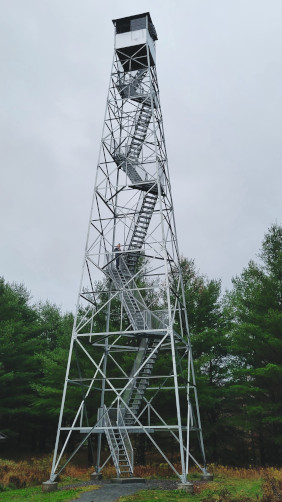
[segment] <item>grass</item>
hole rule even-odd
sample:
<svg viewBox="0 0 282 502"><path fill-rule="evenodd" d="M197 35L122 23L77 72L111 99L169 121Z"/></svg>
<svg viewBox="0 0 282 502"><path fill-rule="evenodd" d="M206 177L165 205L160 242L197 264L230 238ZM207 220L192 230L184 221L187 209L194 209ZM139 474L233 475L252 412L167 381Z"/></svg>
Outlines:
<svg viewBox="0 0 282 502"><path fill-rule="evenodd" d="M118 502L153 502L157 501L164 502L172 502L176 501L183 502L259 502L277 502L282 500L282 470L273 468L261 469L248 468L250 469L229 468L222 466L212 466L210 470L214 473L215 479L213 482L205 483L199 483L197 475L193 471L189 479L194 482L195 494L189 494L182 490L173 490L169 491L161 490L143 490L134 495L120 498Z"/></svg>
<svg viewBox="0 0 282 502"><path fill-rule="evenodd" d="M51 462L51 455L38 458L32 458L28 461L16 461L0 459L0 501L11 501L16 502L24 500L28 502L43 502L47 501L51 502L68 501L78 498L84 492L93 490L100 487L92 485L85 487L79 487L48 493L43 493L41 483L49 479ZM68 465L61 477L60 482L60 486L64 486L84 481L89 479L90 472L93 472L93 468L87 469L72 465Z"/></svg>
<svg viewBox="0 0 282 502"><path fill-rule="evenodd" d="M17 489L18 488L25 488L41 484L43 481L47 481L49 479L52 460L51 455L37 458L30 458L29 460L19 461L0 459L0 493L3 488ZM68 465L62 474L60 484L68 484L81 481L89 480L90 472L92 472L93 468L86 469L73 465Z"/></svg>
<svg viewBox="0 0 282 502"><path fill-rule="evenodd" d="M201 483L199 473L195 468L190 470L190 480L194 482L195 494L191 495L182 490L143 490L134 495L121 498L118 502L171 502L175 501L184 502L192 501L197 502L282 502L282 470L274 468L233 468L222 466L211 465L208 471L214 474L214 482ZM73 465L68 465L60 478L60 487L66 486L66 489L49 493L42 493L41 483L49 478L51 456L47 456L18 462L0 459L0 501L15 502L25 500L29 502L51 502L70 501L80 497L83 492L94 490L97 486L78 487L68 489L67 485L78 483L85 480L89 480L89 475L93 468L83 468ZM166 464L155 463L147 466L136 466L135 476L150 479L176 479ZM103 471L104 479L116 476L113 466L109 465ZM175 464L175 468L179 471L181 465Z"/></svg>
<svg viewBox="0 0 282 502"><path fill-rule="evenodd" d="M262 492L262 484L261 480L248 481L232 480L232 482L225 481L223 485L221 482L207 483L203 489L196 485L195 490L195 494L189 494L182 490L173 490L169 491L159 490L144 490L132 496L119 498L119 502L154 502L157 500L164 502L183 501L181 502L195 501L210 501L227 502L245 500L256 501L261 500Z"/></svg>
<svg viewBox="0 0 282 502"><path fill-rule="evenodd" d="M100 487L92 485L85 487L80 487L53 492L47 493L42 493L42 487L40 486L5 491L0 493L0 501L11 502L9 501L18 502L22 501L33 502L68 502L75 499L79 498L83 492L91 491Z"/></svg>

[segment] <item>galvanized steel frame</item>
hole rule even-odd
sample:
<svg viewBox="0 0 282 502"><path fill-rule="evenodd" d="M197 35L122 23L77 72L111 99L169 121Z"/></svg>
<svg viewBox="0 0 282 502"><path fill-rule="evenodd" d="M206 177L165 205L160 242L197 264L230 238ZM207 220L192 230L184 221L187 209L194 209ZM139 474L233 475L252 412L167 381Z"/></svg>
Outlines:
<svg viewBox="0 0 282 502"><path fill-rule="evenodd" d="M205 473L207 472L185 298L177 239L156 69L150 62L149 46L147 42L142 49L147 55L146 65L142 66L137 55L131 56L132 64L141 65L138 70L124 71L119 52L115 48L106 107L102 137L76 311L67 366L50 480L54 481L69 461L93 433L98 433L96 472L104 468L100 464L102 437L108 429L126 427L126 433L143 432L184 484L187 480L190 459ZM181 473L177 471L154 437L163 431L169 432L178 444L181 462ZM163 392L174 391L176 420L174 425L169 424L154 404L154 399ZM71 422L63 423L66 412L66 400L71 385L79 385L84 396L77 403ZM165 372L151 374L160 353L166 353L171 360L171 367ZM190 431L197 431L201 453L201 464L190 452ZM124 426L106 426L105 414L116 409L122 414ZM98 397L100 411L98 417L89 424L86 403ZM62 458L73 434L78 431L82 433L82 438L64 463ZM122 366L124 353L135 353L136 357L131 374ZM117 329L112 309L118 302L120 306L120 329ZM123 242L122 250L118 256L112 252L118 241ZM73 357L77 358L78 377L73 377ZM82 376L82 367L92 368L93 375ZM105 317L104 331L100 329L102 312ZM185 399L180 400L180 392L186 388ZM119 255L122 268L117 268L116 261ZM185 366L186 375L184 379L181 365ZM66 438L59 449L59 445L65 433ZM135 392L135 409L131 403ZM186 426L182 420L187 415ZM149 423L153 415L154 423ZM111 453L105 463L112 457Z"/></svg>

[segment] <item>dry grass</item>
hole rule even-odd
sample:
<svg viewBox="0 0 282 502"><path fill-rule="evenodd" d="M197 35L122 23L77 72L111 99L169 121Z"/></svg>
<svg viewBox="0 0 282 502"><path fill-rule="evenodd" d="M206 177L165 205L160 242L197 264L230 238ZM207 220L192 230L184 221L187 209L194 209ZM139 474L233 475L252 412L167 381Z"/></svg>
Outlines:
<svg viewBox="0 0 282 502"><path fill-rule="evenodd" d="M155 463L153 464L144 466L138 465L134 467L134 476L138 477L150 479L157 479L159 478L166 479L174 477L174 474L170 467L166 464L162 463L159 464ZM107 479L108 478L116 477L116 473L115 469L113 465L107 465L103 470L103 477ZM175 464L174 466L180 473L180 464Z"/></svg>
<svg viewBox="0 0 282 502"><path fill-rule="evenodd" d="M230 478L235 477L233 478L248 479L256 479L263 478L266 476L270 476L278 480L282 480L282 472L281 468L269 467L270 468L254 467L250 466L249 468L242 468L223 466L218 466L212 463L209 467L210 472L217 476L225 476Z"/></svg>
<svg viewBox="0 0 282 502"><path fill-rule="evenodd" d="M21 488L37 485L49 479L52 461L52 457L50 455L39 458L32 458L29 460L16 462L11 460L0 459L0 491L2 487ZM87 469L72 465L68 465L61 477L61 481L63 482L70 478L74 479L83 480L89 479L90 472L92 472L94 468Z"/></svg>
<svg viewBox="0 0 282 502"><path fill-rule="evenodd" d="M263 493L262 502L277 502L282 501L282 476L280 471L280 476L275 477L271 474L267 473L264 478Z"/></svg>
<svg viewBox="0 0 282 502"><path fill-rule="evenodd" d="M282 469L273 467L266 468L258 467L241 468L224 466L213 464L208 465L208 471L216 477L219 478L224 477L238 479L250 479L252 480L270 477L282 482ZM166 463L152 463L154 464L143 466L135 466L134 472L137 477L144 477L150 479L158 478L167 479L177 477ZM113 466L108 466L103 470L103 474L106 478L115 476L115 470ZM201 473L197 467L193 466L189 469L190 476L193 478L201 477ZM181 463L175 463L174 468L181 474Z"/></svg>

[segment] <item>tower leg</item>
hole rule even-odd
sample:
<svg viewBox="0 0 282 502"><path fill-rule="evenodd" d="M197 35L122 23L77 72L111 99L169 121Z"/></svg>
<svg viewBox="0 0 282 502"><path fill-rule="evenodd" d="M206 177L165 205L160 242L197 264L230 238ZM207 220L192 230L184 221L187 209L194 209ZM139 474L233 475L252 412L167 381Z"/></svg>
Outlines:
<svg viewBox="0 0 282 502"><path fill-rule="evenodd" d="M177 485L177 489L179 490L183 490L189 493L193 494L194 492L194 487L193 483L189 482L185 482Z"/></svg>
<svg viewBox="0 0 282 502"><path fill-rule="evenodd" d="M61 427L64 409L66 394L68 382L68 378L70 369L74 340L72 336L70 347L67 366L64 386L61 406L59 419L56 439L52 466L50 478L49 482L54 482L56 478L55 472L56 466L56 462L58 450Z"/></svg>
<svg viewBox="0 0 282 502"><path fill-rule="evenodd" d="M42 491L45 492L51 492L56 491L58 487L58 483L57 482L47 481L42 483Z"/></svg>
<svg viewBox="0 0 282 502"><path fill-rule="evenodd" d="M100 469L101 449L102 438L102 434L101 432L98 436L97 454L96 461L95 471L97 471L92 475L96 474L98 476L99 474ZM108 343L108 339L106 339L105 342L105 357L103 363L103 371L104 375L106 375L107 367L107 361ZM100 404L101 410L104 406L105 402L105 379L103 379L102 384L101 400ZM109 331L110 321L110 316L111 302L109 301L107 308L106 331L107 332ZM111 293L111 287L110 285L109 295L109 299L110 299ZM101 474L100 473L100 478L98 477L98 480L102 478ZM92 476L91 479L93 479Z"/></svg>
<svg viewBox="0 0 282 502"><path fill-rule="evenodd" d="M214 477L213 474L211 474L207 472L203 474L202 473L201 479L204 481L213 481Z"/></svg>

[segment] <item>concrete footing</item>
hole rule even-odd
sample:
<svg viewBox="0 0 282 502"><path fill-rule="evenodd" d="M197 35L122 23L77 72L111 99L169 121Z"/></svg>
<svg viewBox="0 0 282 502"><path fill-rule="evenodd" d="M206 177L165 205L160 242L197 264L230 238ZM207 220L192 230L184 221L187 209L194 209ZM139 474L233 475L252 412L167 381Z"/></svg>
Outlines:
<svg viewBox="0 0 282 502"><path fill-rule="evenodd" d="M194 487L193 483L187 482L185 483L180 483L177 485L177 489L179 490L183 490L189 493L193 494L194 492Z"/></svg>
<svg viewBox="0 0 282 502"><path fill-rule="evenodd" d="M213 481L214 477L213 474L207 473L206 474L202 474L201 479L201 480L206 481Z"/></svg>
<svg viewBox="0 0 282 502"><path fill-rule="evenodd" d="M42 484L42 491L45 492L52 492L57 490L58 486L58 482L53 482L49 480L50 481L44 482Z"/></svg>
<svg viewBox="0 0 282 502"><path fill-rule="evenodd" d="M101 480L103 476L102 475L101 473L94 472L90 474L90 480L92 481L96 481Z"/></svg>
<svg viewBox="0 0 282 502"><path fill-rule="evenodd" d="M146 479L142 478L130 477L132 478L113 478L111 479L111 483L122 484L132 483L130 484L138 483L146 483Z"/></svg>

